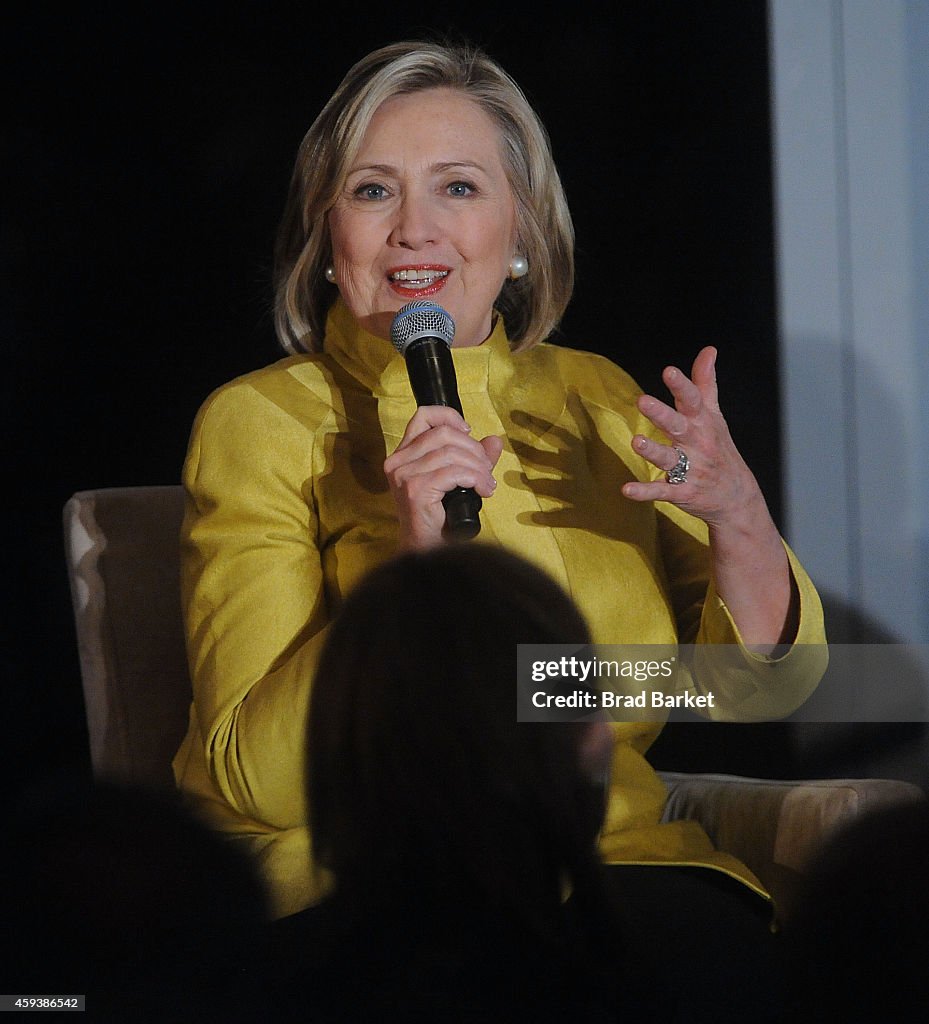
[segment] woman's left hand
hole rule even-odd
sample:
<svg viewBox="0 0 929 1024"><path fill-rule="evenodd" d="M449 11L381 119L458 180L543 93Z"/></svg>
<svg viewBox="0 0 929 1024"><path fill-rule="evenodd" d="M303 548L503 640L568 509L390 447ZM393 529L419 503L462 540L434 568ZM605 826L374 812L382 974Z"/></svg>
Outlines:
<svg viewBox="0 0 929 1024"><path fill-rule="evenodd" d="M632 440L634 450L666 473L678 465L682 452L689 464L684 482L673 484L666 478L650 482L630 482L623 487L624 496L637 501L668 501L715 527L723 526L757 512L757 503L764 500L754 476L737 450L719 406L715 371L716 349L706 346L695 358L690 379L677 367L667 367L661 377L674 398L674 408L650 395L642 395L638 400L638 409L670 439L666 445L638 433Z"/></svg>

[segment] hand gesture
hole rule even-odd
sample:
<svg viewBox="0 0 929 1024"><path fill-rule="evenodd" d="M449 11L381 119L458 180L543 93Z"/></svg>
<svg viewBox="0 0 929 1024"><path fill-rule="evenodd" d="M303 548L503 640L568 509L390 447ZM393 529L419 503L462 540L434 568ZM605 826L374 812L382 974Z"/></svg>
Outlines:
<svg viewBox="0 0 929 1024"><path fill-rule="evenodd" d="M711 567L719 595L726 604L746 644L761 654L769 654L795 637L799 619L799 598L785 551L759 487L734 444L719 406L715 373L716 349L708 347L701 350L693 364L691 379L674 366L666 368L662 376L673 397L674 408L647 394L638 399L638 409L670 439L667 445L638 434L633 439L632 448L665 473L665 478L650 482L629 482L622 487L624 495L635 501L668 501L707 522L709 530Z"/></svg>
<svg viewBox="0 0 929 1024"><path fill-rule="evenodd" d="M674 399L674 408L650 395L642 395L638 400L638 409L670 439L666 444L638 434L633 439L633 449L665 473L665 477L656 481L626 483L623 494L634 501L668 501L716 527L738 522L754 511L763 499L756 480L736 448L719 406L715 370L717 351L705 346L695 358L690 379L677 367L667 367L661 376Z"/></svg>

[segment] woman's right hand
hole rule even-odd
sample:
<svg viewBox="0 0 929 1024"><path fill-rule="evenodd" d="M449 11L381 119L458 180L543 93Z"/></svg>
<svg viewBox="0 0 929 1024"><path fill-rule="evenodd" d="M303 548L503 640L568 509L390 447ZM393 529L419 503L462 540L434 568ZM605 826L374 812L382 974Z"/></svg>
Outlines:
<svg viewBox="0 0 929 1024"><path fill-rule="evenodd" d="M456 410L442 406L419 407L410 421L398 448L385 460L384 467L389 485L397 505L400 528L400 547L405 550L424 550L442 544L445 511L442 500L446 493L456 487L472 488L484 498L491 497L496 486L492 471L502 451L503 443L499 437L489 436L477 441L470 434L470 428Z"/></svg>

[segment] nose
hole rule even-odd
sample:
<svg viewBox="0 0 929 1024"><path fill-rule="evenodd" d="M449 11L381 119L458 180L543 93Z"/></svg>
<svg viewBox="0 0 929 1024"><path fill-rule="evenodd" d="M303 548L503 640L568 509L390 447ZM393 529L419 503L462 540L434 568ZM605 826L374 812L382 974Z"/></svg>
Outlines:
<svg viewBox="0 0 929 1024"><path fill-rule="evenodd" d="M411 250L420 250L438 241L441 233L436 210L429 197L412 191L405 194L398 206L388 240L389 245Z"/></svg>

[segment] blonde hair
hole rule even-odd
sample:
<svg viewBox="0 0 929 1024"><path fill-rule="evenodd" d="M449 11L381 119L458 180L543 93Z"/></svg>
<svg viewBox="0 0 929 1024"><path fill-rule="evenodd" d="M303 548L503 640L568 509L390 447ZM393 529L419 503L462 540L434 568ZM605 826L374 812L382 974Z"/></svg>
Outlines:
<svg viewBox="0 0 929 1024"><path fill-rule="evenodd" d="M547 132L517 83L496 63L475 47L411 41L393 44L373 52L353 66L304 137L299 149L275 249L275 325L280 342L288 352L306 352L321 349L327 311L335 296L323 273L332 256L327 214L334 205L373 116L382 103L391 97L441 87L461 90L489 115L501 132L503 164L515 199L519 253L529 261L528 275L506 282L494 306L504 316L513 351L541 342L555 329L572 295L574 276L574 230L563 189L553 160Z"/></svg>

